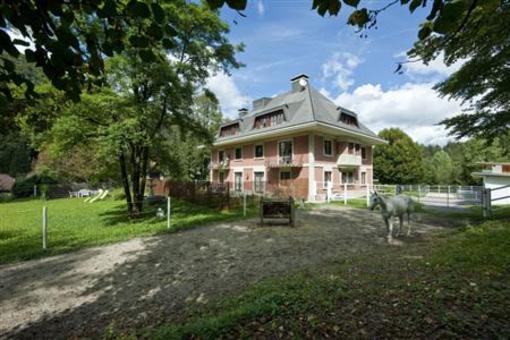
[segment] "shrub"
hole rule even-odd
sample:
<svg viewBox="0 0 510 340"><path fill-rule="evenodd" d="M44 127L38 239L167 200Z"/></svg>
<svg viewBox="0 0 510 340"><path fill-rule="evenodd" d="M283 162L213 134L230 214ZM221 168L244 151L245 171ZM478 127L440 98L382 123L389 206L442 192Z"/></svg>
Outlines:
<svg viewBox="0 0 510 340"><path fill-rule="evenodd" d="M58 181L50 176L40 175L34 175L26 178L17 179L13 186L11 190L12 195L14 198L18 198L29 197L33 195L35 185L39 186L38 187L38 195L42 194L41 193L40 187L46 188L45 192L46 192L48 196L54 195L58 192L59 194L66 189L65 188L58 186Z"/></svg>

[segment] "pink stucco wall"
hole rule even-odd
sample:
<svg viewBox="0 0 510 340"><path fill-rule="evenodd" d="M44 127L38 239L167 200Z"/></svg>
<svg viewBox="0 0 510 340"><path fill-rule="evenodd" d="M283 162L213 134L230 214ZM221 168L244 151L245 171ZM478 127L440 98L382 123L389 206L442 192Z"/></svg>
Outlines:
<svg viewBox="0 0 510 340"><path fill-rule="evenodd" d="M243 181L245 190L253 190L254 171L259 171L264 168L266 184L275 188L290 184L280 182L280 168L268 167L269 163L278 161L278 141L292 139L293 143L293 159L297 165L291 169L294 187L303 193L308 191L308 185L309 169L307 165L309 161L309 136L301 135L242 145L242 159L235 161L235 147L215 148L212 153L211 159L213 163L218 163L218 151L223 150L230 161L228 168L224 170L226 182L234 183L234 172L232 168L243 169ZM315 179L318 189L322 188L324 179L324 168L332 170L332 181L334 188L339 188L342 184L341 170L336 165L340 153L347 153L348 142L338 141L332 138L332 144L333 156L325 156L323 151L324 145L324 136L315 135L315 145L314 156L316 164L314 170ZM354 179L357 184L361 181L361 169L366 172L366 182L371 185L373 171L372 167L373 161L373 150L371 146L366 146L366 159L362 161L362 167L354 168ZM264 157L260 159L255 159L255 144L264 144ZM219 181L219 170L213 166L212 175L212 181ZM359 154L361 155L361 148Z"/></svg>

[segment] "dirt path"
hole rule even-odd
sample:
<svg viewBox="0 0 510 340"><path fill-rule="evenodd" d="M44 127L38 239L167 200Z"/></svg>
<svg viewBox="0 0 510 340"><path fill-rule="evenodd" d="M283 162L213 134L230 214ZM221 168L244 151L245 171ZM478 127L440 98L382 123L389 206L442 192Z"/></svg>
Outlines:
<svg viewBox="0 0 510 340"><path fill-rule="evenodd" d="M235 223L224 223L168 235L138 239L49 258L0 267L0 337L33 338L63 338L89 336L94 337L101 336L107 327L123 329L157 324L161 320L178 318L183 309L190 304L205 303L226 293L232 293L268 276L295 271L339 260L352 254L367 251L376 246L387 246L382 221L378 214L347 208L330 208L298 212L298 227L293 229L286 226L258 227L256 219ZM414 222L414 235L403 239L404 246L422 238L427 232L441 228L425 222Z"/></svg>

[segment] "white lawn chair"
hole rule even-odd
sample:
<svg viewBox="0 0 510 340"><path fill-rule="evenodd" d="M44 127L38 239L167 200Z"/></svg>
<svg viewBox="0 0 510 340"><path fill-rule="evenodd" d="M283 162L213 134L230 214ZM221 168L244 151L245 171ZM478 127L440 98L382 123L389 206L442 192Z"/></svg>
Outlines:
<svg viewBox="0 0 510 340"><path fill-rule="evenodd" d="M97 195L93 197L93 198L88 201L88 203L92 203L98 200L103 193L103 189L100 189L97 191Z"/></svg>
<svg viewBox="0 0 510 340"><path fill-rule="evenodd" d="M106 198L109 193L109 191L107 190L103 190L105 191L101 194L100 195L98 199L98 200L102 200Z"/></svg>

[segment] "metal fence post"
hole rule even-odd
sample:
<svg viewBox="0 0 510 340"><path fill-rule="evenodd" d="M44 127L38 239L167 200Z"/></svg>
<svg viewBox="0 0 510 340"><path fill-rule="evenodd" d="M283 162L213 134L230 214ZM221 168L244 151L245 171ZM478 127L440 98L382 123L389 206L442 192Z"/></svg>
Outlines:
<svg viewBox="0 0 510 340"><path fill-rule="evenodd" d="M370 194L369 185L367 182L366 187L366 201L367 207L370 207Z"/></svg>
<svg viewBox="0 0 510 340"><path fill-rule="evenodd" d="M169 195L167 198L167 229L170 229L171 227L171 198Z"/></svg>
<svg viewBox="0 0 510 340"><path fill-rule="evenodd" d="M489 188L486 189L487 191L486 199L487 203L487 214L490 219L492 216L492 206L491 189Z"/></svg>
<svg viewBox="0 0 510 340"><path fill-rule="evenodd" d="M246 216L246 193L244 190L243 195L243 216Z"/></svg>
<svg viewBox="0 0 510 340"><path fill-rule="evenodd" d="M42 215L42 243L43 249L47 249L47 233L48 219L47 206L43 206Z"/></svg>
<svg viewBox="0 0 510 340"><path fill-rule="evenodd" d="M450 205L449 204L450 191L450 187L448 184L447 189L447 207L448 209Z"/></svg>
<svg viewBox="0 0 510 340"><path fill-rule="evenodd" d="M345 182L344 185L344 205L348 204L347 203L347 182Z"/></svg>

